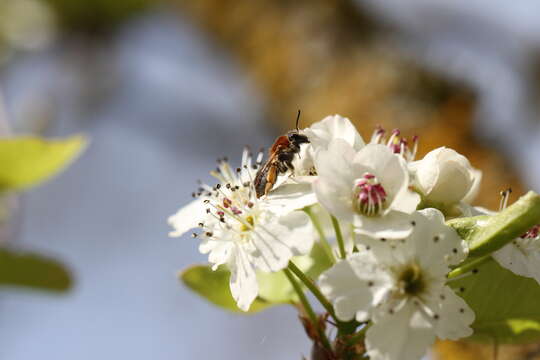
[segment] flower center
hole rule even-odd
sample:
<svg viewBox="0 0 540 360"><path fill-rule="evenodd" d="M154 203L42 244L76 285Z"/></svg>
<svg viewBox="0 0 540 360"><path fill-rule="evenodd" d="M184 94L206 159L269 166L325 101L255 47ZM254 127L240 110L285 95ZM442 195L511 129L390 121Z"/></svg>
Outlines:
<svg viewBox="0 0 540 360"><path fill-rule="evenodd" d="M241 227L241 231L243 232L251 230L254 226L254 219L251 215L244 218L245 223L242 223ZM246 225L246 223L250 225L251 226Z"/></svg>
<svg viewBox="0 0 540 360"><path fill-rule="evenodd" d="M354 209L359 213L366 216L378 216L383 210L387 195L382 185L374 175L366 172L361 178L355 180L353 191L354 195L353 202Z"/></svg>
<svg viewBox="0 0 540 360"><path fill-rule="evenodd" d="M540 234L540 225L535 225L529 230L524 234L520 236L522 237L520 238L527 239L533 239L537 238Z"/></svg>
<svg viewBox="0 0 540 360"><path fill-rule="evenodd" d="M409 296L416 296L420 294L424 291L425 287L425 282L423 278L421 268L415 263L413 263L404 268L401 272L398 277L398 285L402 293Z"/></svg>

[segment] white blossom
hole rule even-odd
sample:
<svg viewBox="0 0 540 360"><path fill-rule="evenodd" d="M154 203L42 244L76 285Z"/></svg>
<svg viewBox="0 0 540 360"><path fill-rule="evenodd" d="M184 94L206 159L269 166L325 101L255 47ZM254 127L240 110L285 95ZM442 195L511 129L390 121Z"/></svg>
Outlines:
<svg viewBox="0 0 540 360"><path fill-rule="evenodd" d="M441 147L430 152L421 160L410 163L409 166L414 178L413 186L422 194L424 203L443 209L458 205L462 202L469 203L473 200L477 193L479 188L481 177L481 172L473 168L467 158L452 149Z"/></svg>
<svg viewBox="0 0 540 360"><path fill-rule="evenodd" d="M360 322L373 321L366 334L367 355L373 360L407 360L420 359L436 338L455 340L472 334L471 324L475 317L473 312L461 297L455 294L446 283L446 276L450 270L449 265L459 264L465 257L467 252L465 242L461 240L453 229L445 225L442 213L435 209L427 209L413 213L414 230L408 238L395 242L373 240L371 244L361 247L358 252L339 262L320 276L319 281L321 291L332 301L337 317L344 322L354 319Z"/></svg>
<svg viewBox="0 0 540 360"><path fill-rule="evenodd" d="M313 244L313 230L306 214L300 211L294 211L295 205L303 207L292 194L289 199L284 193L276 199L270 197L257 199L252 182L257 166L253 167L250 157L246 149L243 156L242 166L234 171L226 161L220 161L218 171L211 173L220 181L214 188L202 183L194 201L182 208L174 215L169 218L169 223L175 229L170 236L180 236L190 229L197 227L203 231L193 235L201 240L199 250L208 255L208 259L214 270L221 265L226 264L231 272L230 283L231 292L240 309L247 311L258 293L256 270L267 272L276 272L286 267L292 256L308 254Z"/></svg>
<svg viewBox="0 0 540 360"><path fill-rule="evenodd" d="M308 137L310 143L301 147L301 151L299 155L293 162L296 177L303 177L295 181L313 181L314 177L317 173L314 162L314 157L317 152L321 150L326 150L331 141L335 139L341 139L349 144L356 150L359 150L366 144L355 127L349 119L336 114L332 116L328 116L321 120L302 130L302 133Z"/></svg>
<svg viewBox="0 0 540 360"><path fill-rule="evenodd" d="M522 236L514 240L492 254L492 256L500 265L516 274L521 276L533 278L540 284L540 227L538 224Z"/></svg>
<svg viewBox="0 0 540 360"><path fill-rule="evenodd" d="M378 144L368 144L357 152L351 145L341 139L336 139L331 142L326 150L321 150L316 154L315 161L318 177L312 185L320 203L333 215L344 222L353 224L356 232L372 236L393 239L406 237L412 230L409 218L409 214L414 211L420 200L418 195L409 190L409 175L405 161L384 145Z"/></svg>

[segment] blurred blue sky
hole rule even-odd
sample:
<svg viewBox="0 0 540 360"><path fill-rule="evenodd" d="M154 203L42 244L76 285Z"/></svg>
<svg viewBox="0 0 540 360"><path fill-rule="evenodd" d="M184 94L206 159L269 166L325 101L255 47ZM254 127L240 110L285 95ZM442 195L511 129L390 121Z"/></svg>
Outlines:
<svg viewBox="0 0 540 360"><path fill-rule="evenodd" d="M215 167L215 159L220 156L238 158L244 145L262 146L271 141L274 135L262 126L262 101L257 96L257 91L221 50L209 45L208 40L189 24L162 14L152 14L131 23L120 32L108 51L109 64L93 64L84 58L66 58L72 44L20 62L6 76L6 98L11 110L21 100L18 92L33 95L19 87L31 83L34 95L46 93L46 98L57 105L58 119L46 133L51 136L85 132L93 141L81 159L58 178L28 193L22 200L22 225L19 244L59 256L72 268L77 282L75 289L67 296L51 296L22 291L11 291L0 294L0 358L13 360L46 359L66 360L125 359L282 359L299 358L309 347L294 310L287 307L277 308L254 317L233 315L215 308L188 291L177 280L175 272L193 263L206 261L193 238L169 239L166 218L189 200L199 178ZM95 81L103 82L104 100L89 104L81 103L81 90L89 80L78 78L77 66L93 66ZM115 79L99 79L112 69Z"/></svg>

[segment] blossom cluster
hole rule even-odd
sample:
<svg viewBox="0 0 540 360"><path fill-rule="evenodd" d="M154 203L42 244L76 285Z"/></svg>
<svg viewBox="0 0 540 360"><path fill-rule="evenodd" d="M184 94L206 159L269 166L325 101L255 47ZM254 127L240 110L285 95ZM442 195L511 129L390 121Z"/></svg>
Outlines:
<svg viewBox="0 0 540 360"><path fill-rule="evenodd" d="M194 237L200 240L199 248L215 270L223 264L230 272L230 291L239 308L246 312L259 294L257 272L276 272L289 268L292 257L309 254L315 242L327 241L319 232L335 231L336 244L330 245L332 266L322 273L316 281L317 287L331 305L331 312L338 322L356 322L360 332L364 332L365 355L374 360L420 359L436 338L455 340L470 336L475 313L452 287L448 274L468 257L469 248L454 229L445 224L448 219L486 213L470 205L480 186L481 172L473 168L467 158L451 149L443 147L430 151L421 159L416 159L418 138L406 139L397 129L388 134L381 128L376 129L369 141L365 141L348 119L335 114L299 131L310 140L301 145L288 171L278 174L269 193L258 197L253 181L264 166L262 152L255 158L245 148L239 167L233 168L226 159L219 160L218 168L211 173L218 181L215 185L200 184L193 201L168 219L174 230L170 236L180 236L195 228ZM534 278L540 283L540 255L539 226L492 254L500 265L519 275ZM318 217L318 232L308 214Z"/></svg>

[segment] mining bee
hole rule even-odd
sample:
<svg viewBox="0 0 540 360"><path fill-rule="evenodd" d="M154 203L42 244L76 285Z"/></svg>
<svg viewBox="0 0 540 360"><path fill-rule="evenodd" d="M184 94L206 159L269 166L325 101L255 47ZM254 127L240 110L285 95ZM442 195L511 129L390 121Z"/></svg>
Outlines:
<svg viewBox="0 0 540 360"><path fill-rule="evenodd" d="M300 134L298 126L300 117L300 110L298 110L296 121L296 129L288 132L288 133L277 138L269 151L269 155L268 159L262 167L258 171L255 176L254 183L257 198L269 194L277 179L278 175L285 173L288 170L294 171L294 167L292 163L295 155L299 153L301 144L310 142L307 136Z"/></svg>

